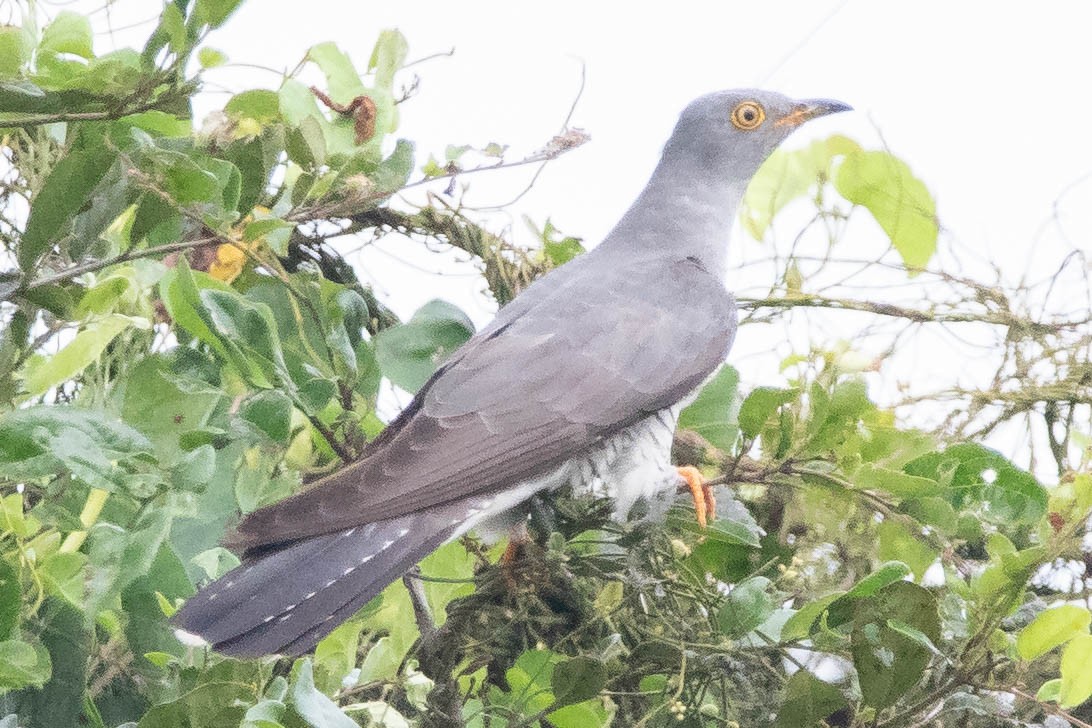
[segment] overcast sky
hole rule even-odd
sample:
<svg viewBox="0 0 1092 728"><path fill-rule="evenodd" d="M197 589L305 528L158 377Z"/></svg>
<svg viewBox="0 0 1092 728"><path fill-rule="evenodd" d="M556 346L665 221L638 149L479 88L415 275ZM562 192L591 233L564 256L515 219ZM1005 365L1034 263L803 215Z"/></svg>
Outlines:
<svg viewBox="0 0 1092 728"><path fill-rule="evenodd" d="M403 80L420 77L419 93L402 107L400 135L417 141L420 162L449 143L509 143L513 158L536 150L558 131L579 88L582 63L588 79L571 123L590 132L593 142L559 159L495 227L510 223L518 239L525 234L520 216L545 219L592 245L602 237L642 187L680 110L694 96L723 87L762 86L800 97L830 96L853 104L857 110L811 123L788 142L790 148L838 131L870 147L888 144L936 194L946 247L981 264L995 263L1010 280L1053 269L1073 246L1088 247L1092 228L1092 95L1087 88L1092 67L1092 11L1085 2L998 3L932 0L904 3L841 0L635 3L553 0L549 3L414 1L367 2L252 0L207 42L238 61L280 69L293 68L309 46L332 39L363 69L379 29L397 27L409 38L411 60L454 49L454 54L414 66ZM437 294L463 305L479 323L489 318L489 305L478 295L482 282L449 260L419 253L400 241L390 241L358 257L364 276L381 277L387 298L403 316ZM229 97L214 90L278 85L277 75L242 66L211 71L199 112L219 107ZM523 187L529 171L473 177L467 201L481 206L505 202ZM158 13L149 0L120 0L95 20L118 28ZM907 359L899 376L925 376L952 366L932 352ZM762 362L741 367L746 382L777 382L776 368ZM864 247L881 245L877 230L864 219L849 230ZM767 349L768 334L738 341L739 356ZM734 242L744 258L763 249L737 231ZM148 26L115 33L118 42L138 42ZM443 280L418 276L419 268L445 271ZM45 7L94 7L102 3L78 1ZM857 321L841 319L847 339Z"/></svg>

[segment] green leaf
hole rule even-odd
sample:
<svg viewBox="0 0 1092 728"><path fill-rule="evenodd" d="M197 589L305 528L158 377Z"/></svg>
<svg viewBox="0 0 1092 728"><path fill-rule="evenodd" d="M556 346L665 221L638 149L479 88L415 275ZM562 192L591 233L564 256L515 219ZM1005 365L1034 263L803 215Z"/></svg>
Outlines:
<svg viewBox="0 0 1092 728"><path fill-rule="evenodd" d="M276 475L271 474L270 463L259 460L261 449L254 449L253 465L239 468L235 483L235 495L240 510L244 513L252 512L258 508L283 499L299 489L299 475L297 471L286 471Z"/></svg>
<svg viewBox="0 0 1092 728"><path fill-rule="evenodd" d="M600 661L590 657L578 656L555 665L551 677L551 688L555 698L555 703L558 707L578 703L597 696L605 685L608 677L605 667Z"/></svg>
<svg viewBox="0 0 1092 728"><path fill-rule="evenodd" d="M889 707L921 680L932 652L917 639L907 636L907 628L920 632L934 645L940 638L940 623L935 597L927 590L910 582L898 581L883 588L869 598L859 600L854 608L851 649L864 703L879 709ZM891 628L896 623L900 628Z"/></svg>
<svg viewBox="0 0 1092 728"><path fill-rule="evenodd" d="M285 704L278 700L266 699L248 708L243 722L239 728L283 728L281 721L286 710Z"/></svg>
<svg viewBox="0 0 1092 728"><path fill-rule="evenodd" d="M189 137L193 132L191 119L181 118L171 114L156 110L152 110L126 116L116 123L137 128L159 137L180 138Z"/></svg>
<svg viewBox="0 0 1092 728"><path fill-rule="evenodd" d="M185 18L179 6L175 4L166 4L161 15L158 31L162 33L171 51L178 55L184 53L187 45L187 34L185 24Z"/></svg>
<svg viewBox="0 0 1092 728"><path fill-rule="evenodd" d="M823 597L814 602L807 604L789 618L782 631L782 638L786 640L803 638L814 633L823 622L830 628L837 628L852 618L854 607L862 600L869 599L892 584L901 583L903 579L911 574L910 568L904 563L897 561L888 561L861 579L848 592L837 592ZM824 613L828 614L825 620L819 620Z"/></svg>
<svg viewBox="0 0 1092 728"><path fill-rule="evenodd" d="M340 625L318 643L315 650L313 670L316 684L323 692L333 692L340 689L344 676L348 675L357 666L360 643L360 637L364 624L357 620L351 620Z"/></svg>
<svg viewBox="0 0 1092 728"><path fill-rule="evenodd" d="M739 431L737 422L739 410L739 401L738 390L739 378L738 371L730 365L724 365L702 388L693 402L679 413L678 427L695 431L714 446L729 452L734 445Z"/></svg>
<svg viewBox="0 0 1092 728"><path fill-rule="evenodd" d="M869 463L865 463L853 474L853 482L859 488L884 491L900 497L911 498L937 495L943 490L936 481L930 478L912 475L900 471L882 467Z"/></svg>
<svg viewBox="0 0 1092 728"><path fill-rule="evenodd" d="M216 451L211 444L205 444L181 455L171 474L171 482L173 486L181 491L197 491L204 488L215 471L216 461Z"/></svg>
<svg viewBox="0 0 1092 728"><path fill-rule="evenodd" d="M857 143L843 136L835 135L798 150L780 149L774 152L760 168L751 181L744 197L740 215L743 226L756 240L762 240L778 212L789 203L807 194L814 186L823 184L829 178L831 165L835 158L860 151Z"/></svg>
<svg viewBox="0 0 1092 728"><path fill-rule="evenodd" d="M60 12L52 22L44 29L38 51L56 53L68 53L88 59L93 58L92 41L92 32L89 20L84 16L68 10Z"/></svg>
<svg viewBox="0 0 1092 728"><path fill-rule="evenodd" d="M911 574L910 568L904 563L896 561L890 561L882 564L879 568L859 581L844 595L848 598L859 598L870 597L889 585L899 582Z"/></svg>
<svg viewBox="0 0 1092 728"><path fill-rule="evenodd" d="M289 159L304 169L310 169L320 167L326 163L326 140L321 123L313 116L307 116L300 121L298 126L289 129L286 138L286 149Z"/></svg>
<svg viewBox="0 0 1092 728"><path fill-rule="evenodd" d="M125 636L129 648L136 654L163 653L177 657L185 653L166 618L173 614L175 600L191 596L194 592L193 586L179 557L169 543L163 542L158 547L146 574L126 586L121 595L121 607L127 617L125 624ZM158 670L151 670L150 666L138 660L135 666L142 672L162 675Z"/></svg>
<svg viewBox="0 0 1092 728"><path fill-rule="evenodd" d="M367 728L411 728L411 725L402 714L390 705L381 701L368 701L353 706L355 710L359 709L368 719Z"/></svg>
<svg viewBox="0 0 1092 728"><path fill-rule="evenodd" d="M1092 694L1092 634L1082 634L1072 639L1063 652L1060 665L1061 681L1058 702L1064 708L1071 708L1083 704Z"/></svg>
<svg viewBox="0 0 1092 728"><path fill-rule="evenodd" d="M23 67L29 59L26 37L23 29L15 26L1 26L0 31L0 79L18 77Z"/></svg>
<svg viewBox="0 0 1092 728"><path fill-rule="evenodd" d="M289 397L279 390L267 390L258 393L247 399L243 404L240 410L240 416L245 420L251 423L272 440L278 444L287 445L291 435L291 429L292 403Z"/></svg>
<svg viewBox="0 0 1092 728"><path fill-rule="evenodd" d="M60 597L74 607L81 608L84 602L87 556L81 552L67 553L55 552L43 558L39 570L44 586L49 593Z"/></svg>
<svg viewBox="0 0 1092 728"><path fill-rule="evenodd" d="M418 310L408 322L382 330L374 338L376 358L382 372L394 384L409 392L416 392L428 379L442 362L474 333L473 323L461 310L449 303L439 300L433 300Z"/></svg>
<svg viewBox="0 0 1092 728"><path fill-rule="evenodd" d="M374 71L376 84L380 88L388 90L392 88L395 73L401 68L408 53L408 44L401 32L396 29L389 29L381 32L372 52L368 67L370 71Z"/></svg>
<svg viewBox="0 0 1092 728"><path fill-rule="evenodd" d="M252 385L261 388L271 388L288 380L278 335L271 312L265 304L251 302L236 292L208 288L197 291L199 298L209 318L211 325L226 350L231 352L230 358Z"/></svg>
<svg viewBox="0 0 1092 728"><path fill-rule="evenodd" d="M205 275L191 272L183 259L179 265L164 276L160 283L161 296L173 321L210 346L237 369L241 376L256 388L267 389L290 383L273 315L267 304L249 300L227 286Z"/></svg>
<svg viewBox="0 0 1092 728"><path fill-rule="evenodd" d="M768 420L784 405L795 400L799 393L797 389L784 389L769 387L757 387L747 396L740 407L738 419L740 429L745 436L753 438L760 433Z"/></svg>
<svg viewBox="0 0 1092 728"><path fill-rule="evenodd" d="M414 144L406 140L399 139L394 150L390 156L382 161L371 176L378 192L385 194L389 194L396 191L404 186L408 180L414 165Z"/></svg>
<svg viewBox="0 0 1092 728"><path fill-rule="evenodd" d="M549 724L557 728L606 728L611 722L611 718L601 702L593 699L576 704L566 706L551 712L546 716Z"/></svg>
<svg viewBox="0 0 1092 728"><path fill-rule="evenodd" d="M161 461L167 465L175 464L180 458L187 460L186 470L201 467L182 451L195 448L181 444L185 434L206 429L215 412L226 403L226 395L222 390L200 377L201 369L214 366L211 358L187 348L179 348L167 354L148 355L127 370L127 376L116 393L119 400L122 419L148 438L152 442Z"/></svg>
<svg viewBox="0 0 1092 728"><path fill-rule="evenodd" d="M773 612L776 606L769 592L772 583L764 577L757 576L748 579L736 585L729 594L725 603L718 613L717 621L722 633L731 638L739 638L745 635L764 622Z"/></svg>
<svg viewBox="0 0 1092 728"><path fill-rule="evenodd" d="M130 530L124 530L113 524L101 521L93 526L88 537L88 550L90 572L87 597L83 606L86 614L95 615L107 604L118 597L127 586L150 571L171 528L173 515L166 507L148 511Z"/></svg>
<svg viewBox="0 0 1092 728"><path fill-rule="evenodd" d="M563 265L571 260L584 253L585 249L580 239L575 237L567 236L557 240L550 240L543 243L543 253L553 266L558 266Z"/></svg>
<svg viewBox="0 0 1092 728"><path fill-rule="evenodd" d="M242 681L220 678L215 674L173 701L156 705L141 717L137 728L231 728L238 727L246 712L246 706L254 701L253 688ZM231 663L221 663L230 667Z"/></svg>
<svg viewBox="0 0 1092 728"><path fill-rule="evenodd" d="M858 151L848 155L838 168L834 183L839 193L849 201L867 208L888 236L892 244L912 273L926 264L935 252L937 244L938 228L935 201L923 182L915 177L906 163L885 151Z"/></svg>
<svg viewBox="0 0 1092 728"><path fill-rule="evenodd" d="M886 623L889 628L913 641L928 650L931 654L944 659L948 659L936 646L930 638L922 631L910 625L898 620L890 619Z"/></svg>
<svg viewBox="0 0 1092 728"><path fill-rule="evenodd" d="M21 600L21 587L17 572L7 560L0 559L0 640L6 640L13 636L18 623ZM0 520L0 529L7 530L6 525Z"/></svg>
<svg viewBox="0 0 1092 728"><path fill-rule="evenodd" d="M225 113L234 120L247 119L252 119L263 125L273 123L281 118L280 99L276 92L262 89L254 89L239 93L231 98L224 107Z"/></svg>
<svg viewBox="0 0 1092 728"><path fill-rule="evenodd" d="M1042 612L1019 633L1016 644L1018 655L1025 660L1033 660L1080 634L1087 634L1092 620L1092 615L1087 608L1074 605L1061 605Z"/></svg>
<svg viewBox="0 0 1092 728"><path fill-rule="evenodd" d="M1048 680L1038 687L1038 691L1035 694L1035 700L1045 703L1058 703L1058 698L1061 694L1061 678L1056 678L1053 680Z"/></svg>
<svg viewBox="0 0 1092 728"><path fill-rule="evenodd" d="M783 692L782 704L778 710L776 728L810 728L847 705L846 699L836 687L820 680L802 668L796 672L787 680Z"/></svg>
<svg viewBox="0 0 1092 728"><path fill-rule="evenodd" d="M159 295L173 323L213 349L219 355L226 358L232 355L211 326L211 320L198 295L199 290L205 288L214 288L226 291L231 290L230 286L199 271L191 271L185 258L181 258L178 265L164 274L159 283Z"/></svg>
<svg viewBox="0 0 1092 728"><path fill-rule="evenodd" d="M601 588L594 601L594 607L597 614L604 617L608 616L618 608L622 603L624 595L624 584L620 581L609 581Z"/></svg>
<svg viewBox="0 0 1092 728"><path fill-rule="evenodd" d="M1035 696L1037 700L1044 702L1057 702L1060 695L1062 681L1059 677L1045 682L1041 685Z"/></svg>
<svg viewBox="0 0 1092 728"><path fill-rule="evenodd" d="M958 517L955 511L948 501L938 497L925 497L907 500L900 504L900 509L920 523L935 527L942 533L950 534L955 532L958 524Z"/></svg>
<svg viewBox="0 0 1092 728"><path fill-rule="evenodd" d="M865 381L859 377L840 380L830 392L816 382L810 390L812 415L808 423L807 431L810 436L808 443L810 451L818 454L841 447L849 439L857 434L860 421L876 408L869 399Z"/></svg>
<svg viewBox="0 0 1092 728"><path fill-rule="evenodd" d="M820 617L829 609L831 605L843 596L846 592L835 592L808 603L804 605L788 619L782 629L781 639L787 642L806 638L812 633L813 627L820 622Z"/></svg>
<svg viewBox="0 0 1092 728"><path fill-rule="evenodd" d="M151 443L140 433L104 412L88 410L70 406L50 406L46 405L9 412L0 417L0 474L13 479L44 477L68 470L76 477L109 491L126 482L128 466L146 461L153 450Z"/></svg>
<svg viewBox="0 0 1092 728"><path fill-rule="evenodd" d="M136 323L146 328L147 323L142 320L119 314L113 314L86 325L61 351L48 358L38 356L28 362L23 385L31 396L37 396L77 376L88 366L98 360L102 353L116 337Z"/></svg>
<svg viewBox="0 0 1092 728"><path fill-rule="evenodd" d="M199 23L208 25L212 28L216 28L222 25L241 3L242 0L197 0L194 13Z"/></svg>
<svg viewBox="0 0 1092 728"><path fill-rule="evenodd" d="M160 174L160 182L175 204L186 205L202 203L207 204L219 203L222 196L221 182L212 171L204 168L191 156L165 149L158 149L150 153Z"/></svg>
<svg viewBox="0 0 1092 728"><path fill-rule="evenodd" d="M197 55L200 65L205 69L215 68L221 66L227 62L228 58L226 54L217 49L209 47L204 47L199 50Z"/></svg>
<svg viewBox="0 0 1092 728"><path fill-rule="evenodd" d="M318 691L314 684L312 663L309 657L297 662L296 676L291 695L291 705L307 725L316 728L358 728L357 723L342 712L340 708L329 697Z"/></svg>
<svg viewBox="0 0 1092 728"><path fill-rule="evenodd" d="M25 511L25 506L22 493L15 492L5 496L0 497L0 528L18 537L26 539L34 536L38 529L34 522L33 517L28 517Z"/></svg>
<svg viewBox="0 0 1092 728"><path fill-rule="evenodd" d="M554 697L550 689L550 682L554 665L563 659L561 655L548 650L529 650L522 653L511 668L506 672L505 676L511 689L510 707L526 715L534 715L549 708L553 703Z"/></svg>
<svg viewBox="0 0 1092 728"><path fill-rule="evenodd" d="M1035 523L1046 514L1047 492L1031 474L1017 467L996 451L975 443L961 443L949 447L942 452L925 454L904 465L905 473L933 479L948 489L953 505L958 508L970 502L981 502L983 506L982 516L988 521L999 524Z"/></svg>
<svg viewBox="0 0 1092 728"><path fill-rule="evenodd" d="M33 716L33 722L25 725L58 726L78 726L84 724L82 719L84 695L87 683L92 646L92 631L88 629L84 614L79 610L60 601L49 599L37 617L41 622L40 635L43 645L48 652L52 668L49 681L40 690L24 691L19 711L26 716Z"/></svg>
<svg viewBox="0 0 1092 728"><path fill-rule="evenodd" d="M903 562L908 565L917 579L921 581L927 569L936 561L939 552L913 533L918 527L909 527L905 524L894 520L887 520L877 526L877 558Z"/></svg>
<svg viewBox="0 0 1092 728"><path fill-rule="evenodd" d="M318 65L320 69L326 76L329 96L336 102L346 104L356 97L365 94L366 90L350 58L332 42L326 42L314 46L307 52L307 57Z"/></svg>
<svg viewBox="0 0 1092 728"><path fill-rule="evenodd" d="M0 689L19 689L30 685L41 686L49 680L52 668L49 652L42 645L33 645L17 640L0 641Z"/></svg>
<svg viewBox="0 0 1092 728"><path fill-rule="evenodd" d="M53 244L58 242L66 227L87 202L95 189L117 158L117 152L105 146L88 148L74 148L53 167L32 202L30 213L17 255L20 266L24 271L30 271Z"/></svg>

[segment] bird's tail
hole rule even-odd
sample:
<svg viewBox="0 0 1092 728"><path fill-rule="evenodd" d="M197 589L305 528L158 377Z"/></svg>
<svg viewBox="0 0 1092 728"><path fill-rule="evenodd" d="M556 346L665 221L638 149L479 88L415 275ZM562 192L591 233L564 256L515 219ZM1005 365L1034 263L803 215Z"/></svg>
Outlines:
<svg viewBox="0 0 1092 728"><path fill-rule="evenodd" d="M220 653L240 657L252 657L271 654L299 655L311 649L317 642L438 546L467 529L469 512L464 503L455 503L295 542L278 549L245 558L242 564L190 598L171 620L176 627L205 639Z"/></svg>

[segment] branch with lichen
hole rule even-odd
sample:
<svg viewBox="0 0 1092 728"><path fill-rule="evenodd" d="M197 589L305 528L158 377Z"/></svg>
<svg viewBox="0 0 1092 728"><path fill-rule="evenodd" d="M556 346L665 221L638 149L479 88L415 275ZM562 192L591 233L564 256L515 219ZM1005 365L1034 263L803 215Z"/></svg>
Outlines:
<svg viewBox="0 0 1092 728"><path fill-rule="evenodd" d="M457 210L450 208L423 207L415 212L405 212L386 207L373 209L351 216L352 225L345 233L353 233L372 228L385 228L408 236L439 239L478 258L484 265L483 275L494 298L503 306L536 278L546 272L550 266L545 260L535 260L525 251L516 247L461 215Z"/></svg>

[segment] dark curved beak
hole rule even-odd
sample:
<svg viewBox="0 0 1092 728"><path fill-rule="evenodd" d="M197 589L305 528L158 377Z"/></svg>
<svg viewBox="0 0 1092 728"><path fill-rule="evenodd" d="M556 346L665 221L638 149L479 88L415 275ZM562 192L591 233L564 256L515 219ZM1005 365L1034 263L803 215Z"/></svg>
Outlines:
<svg viewBox="0 0 1092 728"><path fill-rule="evenodd" d="M840 101L828 99L806 99L799 101L792 111L775 121L775 125L796 127L812 119L822 116L852 110L852 106Z"/></svg>

